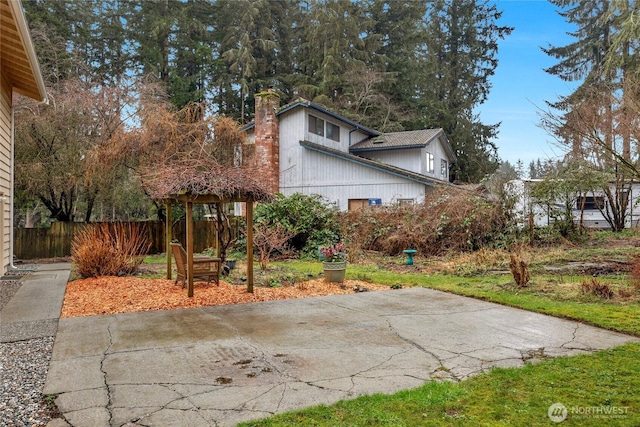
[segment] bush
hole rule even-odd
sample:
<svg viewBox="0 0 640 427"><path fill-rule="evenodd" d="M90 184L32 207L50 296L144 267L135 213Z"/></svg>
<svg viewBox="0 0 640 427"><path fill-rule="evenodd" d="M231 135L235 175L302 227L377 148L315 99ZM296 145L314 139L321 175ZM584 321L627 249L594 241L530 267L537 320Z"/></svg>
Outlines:
<svg viewBox="0 0 640 427"><path fill-rule="evenodd" d="M492 201L472 192L456 189L438 189L427 195L424 203L416 205L396 205L362 209L341 214L339 218L343 237L351 252L371 250L382 252L388 255L400 255L403 250L413 248L425 255L438 255L456 251L473 251L485 247L505 246L514 239L511 233L514 229L500 201Z"/></svg>
<svg viewBox="0 0 640 427"><path fill-rule="evenodd" d="M327 202L320 195L305 195L296 193L288 197L278 193L274 200L268 203L261 203L255 208L254 219L255 224L270 224L270 226L280 226L293 236L288 240L288 246L308 256L317 256L317 247L335 242L338 238L339 227L335 220L338 211L335 207Z"/></svg>
<svg viewBox="0 0 640 427"><path fill-rule="evenodd" d="M581 286L581 292L584 294L591 294L601 298L608 300L614 298L614 293L607 284L601 283L595 278L592 278L589 280L582 281Z"/></svg>
<svg viewBox="0 0 640 427"><path fill-rule="evenodd" d="M640 257L634 257L633 261L630 274L632 279L632 281L634 288L638 291L640 291Z"/></svg>
<svg viewBox="0 0 640 427"><path fill-rule="evenodd" d="M71 250L72 260L75 264L77 272L82 278L105 276L115 276L130 275L136 273L150 245L142 227L137 224L106 223L88 225L80 231L75 233L72 243Z"/></svg>
<svg viewBox="0 0 640 427"><path fill-rule="evenodd" d="M530 281L530 277L527 264L522 258L520 254L510 253L510 262L509 266L515 281L518 287L524 287Z"/></svg>

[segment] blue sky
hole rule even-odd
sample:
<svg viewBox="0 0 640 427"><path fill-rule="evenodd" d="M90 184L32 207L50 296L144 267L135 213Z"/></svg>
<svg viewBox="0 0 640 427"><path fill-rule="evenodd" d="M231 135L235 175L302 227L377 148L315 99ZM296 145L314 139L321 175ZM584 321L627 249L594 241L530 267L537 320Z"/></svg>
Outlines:
<svg viewBox="0 0 640 427"><path fill-rule="evenodd" d="M545 0L496 0L497 8L504 11L498 24L516 27L511 34L499 42L498 65L495 75L491 79L492 87L487 101L476 109L485 124L501 123L498 136L494 141L498 146L500 158L515 166L518 159L523 160L526 172L530 161L540 158L543 160L551 158L556 159L563 154L555 139L538 126L540 109L547 110L545 101L556 101L560 95L569 95L577 86L578 82L565 82L558 78L543 71L558 62L541 51L540 46L564 46L575 40L566 33L574 28L555 12L557 8Z"/></svg>

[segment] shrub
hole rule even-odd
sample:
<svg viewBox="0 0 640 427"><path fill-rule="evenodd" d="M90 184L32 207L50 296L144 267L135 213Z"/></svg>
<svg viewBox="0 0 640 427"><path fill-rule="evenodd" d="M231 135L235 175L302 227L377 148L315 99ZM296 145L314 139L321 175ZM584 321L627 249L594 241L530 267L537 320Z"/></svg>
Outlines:
<svg viewBox="0 0 640 427"><path fill-rule="evenodd" d="M289 247L299 251L308 256L317 256L317 247L337 240L339 228L335 220L337 209L318 195L305 195L296 193L288 197L278 193L272 202L259 204L255 209L254 218L255 225L267 224L271 227L279 226L291 234L288 243Z"/></svg>
<svg viewBox="0 0 640 427"><path fill-rule="evenodd" d="M640 291L640 257L634 257L633 261L630 274L634 288L638 291Z"/></svg>
<svg viewBox="0 0 640 427"><path fill-rule="evenodd" d="M530 281L530 277L527 264L522 258L520 254L510 253L510 262L509 266L515 281L518 287L524 287Z"/></svg>
<svg viewBox="0 0 640 427"><path fill-rule="evenodd" d="M278 252L282 253L287 250L289 239L293 233L284 228L282 225L278 224L273 225L264 221L263 223L257 223L254 227L254 243L258 250L261 269L266 270L274 252Z"/></svg>
<svg viewBox="0 0 640 427"><path fill-rule="evenodd" d="M136 273L150 245L142 227L137 224L107 223L92 224L75 233L72 243L71 250L72 260L75 264L77 272L81 277L117 276L128 275Z"/></svg>
<svg viewBox="0 0 640 427"><path fill-rule="evenodd" d="M583 294L591 294L607 300L614 298L614 293L607 284L601 283L595 278L591 278L591 279L583 281L581 285L581 290Z"/></svg>
<svg viewBox="0 0 640 427"><path fill-rule="evenodd" d="M400 255L404 249L413 248L425 255L439 255L455 251L473 251L485 247L501 246L510 241L510 236L506 236L513 228L501 202L487 199L475 193L460 189L438 189L428 194L423 204L414 205L394 205L362 209L341 214L338 219L341 226L341 234L351 253L369 250L379 251L389 255Z"/></svg>

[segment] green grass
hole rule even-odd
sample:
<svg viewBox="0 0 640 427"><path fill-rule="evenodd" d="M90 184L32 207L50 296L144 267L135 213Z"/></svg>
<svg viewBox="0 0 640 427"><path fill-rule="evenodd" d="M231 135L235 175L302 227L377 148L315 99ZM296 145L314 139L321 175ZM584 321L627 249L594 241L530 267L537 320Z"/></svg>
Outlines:
<svg viewBox="0 0 640 427"><path fill-rule="evenodd" d="M568 410L568 417L560 426L640 426L640 344L628 344L623 346L589 355L553 359L519 368L498 368L460 383L442 382L430 382L419 388L388 395L378 394L340 402L330 406L323 405L299 411L274 416L263 420L241 424L243 426L475 426L554 426L547 414L549 406L561 402ZM593 417L584 413L596 411L617 411L618 417Z"/></svg>
<svg viewBox="0 0 640 427"><path fill-rule="evenodd" d="M146 255L143 261L143 264L165 264L166 262L166 254L155 254L153 255Z"/></svg>

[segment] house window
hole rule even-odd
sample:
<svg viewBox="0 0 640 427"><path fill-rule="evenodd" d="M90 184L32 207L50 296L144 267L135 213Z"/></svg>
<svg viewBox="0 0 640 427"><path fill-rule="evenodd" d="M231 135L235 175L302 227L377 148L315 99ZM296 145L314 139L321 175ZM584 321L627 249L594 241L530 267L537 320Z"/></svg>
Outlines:
<svg viewBox="0 0 640 427"><path fill-rule="evenodd" d="M605 208L605 201L603 196L587 196L583 198L581 197L578 198L576 202L576 209L581 211L584 200L584 210L597 210Z"/></svg>
<svg viewBox="0 0 640 427"><path fill-rule="evenodd" d="M415 203L415 199L398 199L397 201L399 205L412 205Z"/></svg>
<svg viewBox="0 0 640 427"><path fill-rule="evenodd" d="M448 162L445 160L441 160L441 176L444 177L448 177Z"/></svg>
<svg viewBox="0 0 640 427"><path fill-rule="evenodd" d="M309 132L320 136L324 136L324 120L323 120L311 115L309 115Z"/></svg>
<svg viewBox="0 0 640 427"><path fill-rule="evenodd" d="M327 122L326 125L326 134L327 138L331 139L337 142L341 141L340 140L340 127L331 123Z"/></svg>
<svg viewBox="0 0 640 427"><path fill-rule="evenodd" d="M435 160L434 156L432 153L428 153L426 154L427 168L427 173L429 173L433 174L435 170L434 168L435 168L434 164Z"/></svg>

